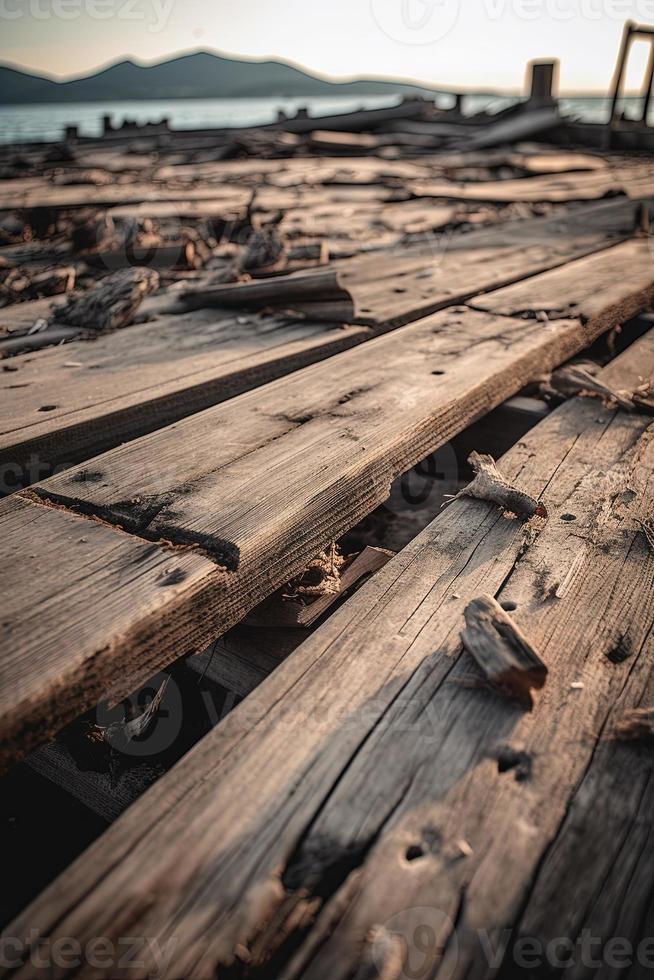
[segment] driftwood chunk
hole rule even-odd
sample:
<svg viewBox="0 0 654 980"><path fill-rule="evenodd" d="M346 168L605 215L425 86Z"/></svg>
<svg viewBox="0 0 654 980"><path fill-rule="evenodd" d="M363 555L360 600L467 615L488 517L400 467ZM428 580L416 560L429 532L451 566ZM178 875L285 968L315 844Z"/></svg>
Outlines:
<svg viewBox="0 0 654 980"><path fill-rule="evenodd" d="M66 303L56 307L51 316L51 321L79 327L85 330L97 332L113 330L128 326L132 323L137 310L144 298L158 288L159 276L154 270L137 267L118 271L104 279L95 287L83 293L71 296Z"/></svg>
<svg viewBox="0 0 654 980"><path fill-rule="evenodd" d="M462 496L467 496L490 501L499 505L505 511L530 518L534 516L547 517L546 506L525 492L512 485L503 478L491 456L473 451L467 459L475 473L474 480L450 499L456 499Z"/></svg>
<svg viewBox="0 0 654 980"><path fill-rule="evenodd" d="M490 683L527 710L531 710L533 706L531 690L543 688L547 674L547 668L526 636L492 596L485 594L469 602L464 613L467 628L460 633L464 647L475 659Z"/></svg>

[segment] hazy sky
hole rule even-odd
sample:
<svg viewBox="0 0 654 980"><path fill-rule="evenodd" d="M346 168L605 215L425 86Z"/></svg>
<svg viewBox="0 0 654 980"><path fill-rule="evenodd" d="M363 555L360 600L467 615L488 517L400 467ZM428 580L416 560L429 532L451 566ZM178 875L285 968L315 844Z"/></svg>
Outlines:
<svg viewBox="0 0 654 980"><path fill-rule="evenodd" d="M527 60L557 56L561 61L561 89L606 91L613 70L623 23L627 19L654 25L654 0L0 0L0 59L59 77L80 73L127 56L147 62L187 50L205 48L248 57L278 57L330 76L381 75L414 78L449 87L521 89ZM639 86L647 57L644 42L634 48L628 82Z"/></svg>

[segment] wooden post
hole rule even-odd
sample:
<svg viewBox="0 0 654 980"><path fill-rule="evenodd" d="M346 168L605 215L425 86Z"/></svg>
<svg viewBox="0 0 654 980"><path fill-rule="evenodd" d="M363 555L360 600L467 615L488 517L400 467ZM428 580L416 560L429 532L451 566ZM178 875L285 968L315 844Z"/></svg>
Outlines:
<svg viewBox="0 0 654 980"><path fill-rule="evenodd" d="M647 121L650 102L652 97L652 92L654 85L654 36L650 40L650 54L643 92L643 103L641 117L643 124L647 125Z"/></svg>
<svg viewBox="0 0 654 980"><path fill-rule="evenodd" d="M616 117L617 107L629 49L634 29L634 25L632 21L626 21L624 27L617 63L612 82L611 108L609 120L611 124Z"/></svg>
<svg viewBox="0 0 654 980"><path fill-rule="evenodd" d="M529 67L530 71L529 102L531 106L542 106L551 105L554 100L553 90L555 85L555 74L558 62L554 61L548 62L530 62Z"/></svg>

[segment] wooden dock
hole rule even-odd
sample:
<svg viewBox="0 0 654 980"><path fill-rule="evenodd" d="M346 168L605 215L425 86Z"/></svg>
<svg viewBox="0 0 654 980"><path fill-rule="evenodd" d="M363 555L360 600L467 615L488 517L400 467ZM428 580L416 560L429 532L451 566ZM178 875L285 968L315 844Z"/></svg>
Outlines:
<svg viewBox="0 0 654 980"><path fill-rule="evenodd" d="M234 159L208 159L207 142L154 135L130 152L116 142L80 144L65 161L49 148L0 153L0 292L1 480L0 759L6 787L18 772L48 800L49 785L101 816L108 828L75 861L30 889L27 908L11 907L1 948L0 977L322 978L326 980L540 976L615 976L615 939L631 950L626 977L647 976L645 941L652 943L654 518L654 246L649 227L654 161L528 144L427 152L403 142L398 128L356 156L340 132L299 135L263 131ZM199 724L194 691L220 693L221 716ZM437 490L428 503L406 490L409 477ZM393 556L383 532L393 520L402 544ZM588 935L600 965L588 965Z"/></svg>

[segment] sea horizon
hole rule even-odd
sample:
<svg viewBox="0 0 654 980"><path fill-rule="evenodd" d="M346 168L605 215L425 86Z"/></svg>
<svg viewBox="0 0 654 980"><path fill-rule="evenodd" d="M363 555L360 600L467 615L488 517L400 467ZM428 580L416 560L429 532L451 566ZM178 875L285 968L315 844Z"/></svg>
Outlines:
<svg viewBox="0 0 654 980"><path fill-rule="evenodd" d="M0 143L53 142L62 139L67 125L77 126L82 137L96 137L102 134L104 116L109 115L114 126L120 126L125 119L135 120L137 124L156 123L167 117L173 129L227 128L254 127L274 123L280 110L291 116L301 108L306 108L317 120L328 115L368 108L388 107L399 103L402 97L398 95L323 96L145 99L88 102L38 103L15 105L0 105ZM608 120L610 98L599 95L587 95L579 97L560 97L559 102L562 112L588 122L604 122ZM522 101L522 96L478 92L465 94L464 110L468 114L483 111L496 112ZM454 95L436 94L434 101L437 106L445 108L452 104ZM638 104L638 97L626 96L622 105L627 109Z"/></svg>

